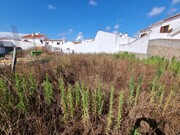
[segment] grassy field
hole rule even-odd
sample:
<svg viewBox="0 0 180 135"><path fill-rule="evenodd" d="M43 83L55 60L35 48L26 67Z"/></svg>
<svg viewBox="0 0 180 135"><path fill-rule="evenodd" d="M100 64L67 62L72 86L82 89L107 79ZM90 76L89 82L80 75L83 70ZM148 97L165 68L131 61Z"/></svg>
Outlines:
<svg viewBox="0 0 180 135"><path fill-rule="evenodd" d="M47 54L40 56L29 63L19 62L16 68L16 73L10 74L10 67L5 67L0 69L0 134L35 134L39 135L80 134L107 134L130 135L148 134L153 135L180 135L180 62L174 58L170 61L159 57L153 57L142 60L137 59L133 54L121 54L107 55L103 54L93 55L57 55Z"/></svg>

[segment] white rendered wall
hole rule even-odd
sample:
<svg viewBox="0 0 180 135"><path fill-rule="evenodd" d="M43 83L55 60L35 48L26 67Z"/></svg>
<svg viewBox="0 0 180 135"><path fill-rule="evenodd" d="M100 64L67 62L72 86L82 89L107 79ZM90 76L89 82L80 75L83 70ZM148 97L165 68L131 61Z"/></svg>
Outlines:
<svg viewBox="0 0 180 135"><path fill-rule="evenodd" d="M84 42L80 44L76 44L74 50L75 53L99 53L100 51L99 50L99 46L97 41L93 41L91 42Z"/></svg>
<svg viewBox="0 0 180 135"><path fill-rule="evenodd" d="M45 45L47 44L45 43L49 43L47 45L58 46L57 42L58 43L61 43L59 45L65 44L64 43L64 41L43 41Z"/></svg>
<svg viewBox="0 0 180 135"><path fill-rule="evenodd" d="M74 43L70 42L68 42L64 43L65 44L58 46L61 48L62 52L67 53L73 53L74 51L74 49L76 45Z"/></svg>
<svg viewBox="0 0 180 135"><path fill-rule="evenodd" d="M180 39L180 37L178 33L175 35L171 36L171 33L160 33L161 26L162 27L168 25L169 25L169 30L172 29L173 29L174 32L175 30L179 29L180 25L180 18L175 18L177 19L172 19L163 23L161 23L152 27L150 30L150 40L157 39ZM147 33L146 32L146 31L144 32L143 31L140 35L143 33ZM149 30L147 30L148 34L149 32Z"/></svg>
<svg viewBox="0 0 180 135"><path fill-rule="evenodd" d="M126 35L121 36L116 34L100 31L99 30L96 36L94 41L92 40L87 42L85 41L81 42L83 43L77 44L73 44L72 42L68 42L61 46L60 47L63 51L64 53L64 49L66 51L67 49L74 50L75 53L107 53L114 53L119 51L119 49L118 45L121 44L126 44L131 42L134 41L134 38L131 38Z"/></svg>
<svg viewBox="0 0 180 135"><path fill-rule="evenodd" d="M35 43L35 46L34 43L21 41L16 41L16 42L13 40L2 40L4 41L8 41L13 43L18 47L19 47L23 50L25 50L36 47L43 47L44 45L43 44Z"/></svg>
<svg viewBox="0 0 180 135"><path fill-rule="evenodd" d="M176 29L180 26L180 18L176 18L178 19L174 19L170 20L158 25L151 28L153 34L154 33L160 33L160 28L163 26L169 25L169 31L171 29L175 30Z"/></svg>
<svg viewBox="0 0 180 135"><path fill-rule="evenodd" d="M26 40L32 43L42 44L44 43L40 43L42 42L40 40L44 41L42 40L44 39L23 39L24 42Z"/></svg>
<svg viewBox="0 0 180 135"><path fill-rule="evenodd" d="M143 37L136 40L131 43L122 45L119 45L119 51L122 52L129 52L133 53L146 54L147 52L149 40L149 37L151 36L147 35Z"/></svg>

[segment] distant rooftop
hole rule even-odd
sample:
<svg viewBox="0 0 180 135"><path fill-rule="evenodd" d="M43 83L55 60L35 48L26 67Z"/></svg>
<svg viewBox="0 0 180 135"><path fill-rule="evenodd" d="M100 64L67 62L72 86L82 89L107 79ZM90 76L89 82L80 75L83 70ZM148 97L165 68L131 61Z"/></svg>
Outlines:
<svg viewBox="0 0 180 135"><path fill-rule="evenodd" d="M45 37L47 36L45 34L35 33L37 34L31 33L33 34L26 35L21 37L21 38L28 39L33 39Z"/></svg>
<svg viewBox="0 0 180 135"><path fill-rule="evenodd" d="M140 32L142 32L148 30L153 27L160 24L173 19L178 18L180 17L180 13L176 14L176 15L166 18L165 19L155 23L150 26L146 28L141 30Z"/></svg>

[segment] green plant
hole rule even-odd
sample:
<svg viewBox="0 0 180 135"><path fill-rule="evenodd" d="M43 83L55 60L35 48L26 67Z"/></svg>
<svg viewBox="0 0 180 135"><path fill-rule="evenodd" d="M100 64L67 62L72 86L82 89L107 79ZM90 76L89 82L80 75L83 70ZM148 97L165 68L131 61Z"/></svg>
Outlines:
<svg viewBox="0 0 180 135"><path fill-rule="evenodd" d="M75 87L75 105L77 108L80 104L80 87L78 82L76 82Z"/></svg>
<svg viewBox="0 0 180 135"><path fill-rule="evenodd" d="M59 79L59 88L61 92L61 106L62 106L61 110L62 110L64 115L64 119L66 119L68 115L68 110L67 103L66 94L65 90L64 83L63 79Z"/></svg>
<svg viewBox="0 0 180 135"><path fill-rule="evenodd" d="M141 135L141 133L140 133L138 128L137 128L134 133L133 135Z"/></svg>
<svg viewBox="0 0 180 135"><path fill-rule="evenodd" d="M97 89L95 89L92 93L92 110L93 114L95 117L96 119L97 113Z"/></svg>
<svg viewBox="0 0 180 135"><path fill-rule="evenodd" d="M83 108L83 114L82 119L83 117L83 123L88 122L90 118L89 113L89 90L85 90L84 85L85 84L82 84L81 89L82 103L82 108L83 106L82 110Z"/></svg>
<svg viewBox="0 0 180 135"><path fill-rule="evenodd" d="M174 90L172 88L171 90L168 97L166 102L164 106L162 115L164 115L166 110L168 107L174 94Z"/></svg>
<svg viewBox="0 0 180 135"><path fill-rule="evenodd" d="M98 116L100 117L102 113L103 105L104 104L102 90L101 91L101 86L99 83L97 94L97 108Z"/></svg>
<svg viewBox="0 0 180 135"><path fill-rule="evenodd" d="M95 114L95 118L96 116L101 117L103 107L104 101L103 100L103 96L101 88L101 85L99 84L97 89L95 89L92 93L92 100L93 104L92 107L93 111L92 109L94 116Z"/></svg>
<svg viewBox="0 0 180 135"><path fill-rule="evenodd" d="M6 102L5 103L9 101L9 93L4 80L0 79L0 98L1 102L0 103L2 102Z"/></svg>
<svg viewBox="0 0 180 135"><path fill-rule="evenodd" d="M53 99L53 86L52 85L49 81L48 75L46 73L46 81L45 79L43 83L44 89L44 94L45 102L49 105L52 103Z"/></svg>
<svg viewBox="0 0 180 135"><path fill-rule="evenodd" d="M158 86L157 81L158 76L156 76L151 85L151 89L150 94L151 98L150 96L150 104L154 103L155 101L156 94L156 90Z"/></svg>
<svg viewBox="0 0 180 135"><path fill-rule="evenodd" d="M112 123L113 113L113 106L114 92L114 87L111 87L110 92L109 106L109 111L108 115L107 122L106 132L108 133L110 129Z"/></svg>
<svg viewBox="0 0 180 135"><path fill-rule="evenodd" d="M122 90L121 92L120 90L119 98L118 107L118 111L117 122L117 126L116 124L118 130L120 128L120 124L122 120L123 107L124 101L124 93L126 93Z"/></svg>
<svg viewBox="0 0 180 135"><path fill-rule="evenodd" d="M33 93L37 94L38 86L38 85L33 75L34 74L30 74L29 79L29 87L30 95L33 95Z"/></svg>
<svg viewBox="0 0 180 135"><path fill-rule="evenodd" d="M129 103L131 106L134 101L134 95L135 85L134 76L132 76L129 83Z"/></svg>
<svg viewBox="0 0 180 135"><path fill-rule="evenodd" d="M18 102L17 108L24 112L25 110L26 112L25 100L24 102L25 96L24 98L24 93L21 83L22 85L21 80L18 75L15 75L15 81L16 91L18 95L19 99L19 104Z"/></svg>
<svg viewBox="0 0 180 135"><path fill-rule="evenodd" d="M70 113L70 114L73 119L74 113L74 103L73 98L72 89L70 85L69 84L68 91L68 98L67 96L68 102L68 106Z"/></svg>
<svg viewBox="0 0 180 135"><path fill-rule="evenodd" d="M139 93L140 95L140 90L142 83L143 75L141 74L138 81L138 85L136 89L135 101L135 105L137 105L138 101Z"/></svg>

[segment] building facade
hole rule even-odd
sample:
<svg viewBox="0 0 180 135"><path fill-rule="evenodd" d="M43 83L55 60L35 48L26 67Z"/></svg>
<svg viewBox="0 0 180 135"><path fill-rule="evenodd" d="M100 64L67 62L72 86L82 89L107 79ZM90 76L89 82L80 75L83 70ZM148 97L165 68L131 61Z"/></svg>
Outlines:
<svg viewBox="0 0 180 135"><path fill-rule="evenodd" d="M147 35L150 34L150 39L180 39L180 14L177 14L177 15L170 17L153 24L147 28L143 30L140 31L140 33L139 37L142 37Z"/></svg>
<svg viewBox="0 0 180 135"><path fill-rule="evenodd" d="M180 41L179 43L180 37L180 14L177 14L177 15L170 17L153 24L147 28L143 30L140 31L139 38L138 38L132 42L131 42L127 44L123 44L119 45L119 51L122 52L128 52L133 53L146 55L150 56L153 55L157 55L157 53L152 53L153 48L160 49L162 50L156 50L156 52L160 52L158 53L162 55L160 56L167 56L167 49L168 50L177 49L179 50L180 46ZM178 56L179 58L180 54L175 56L174 53L170 51L169 52L168 57ZM169 46L164 46L165 42L169 44ZM166 50L166 51L162 51L165 50Z"/></svg>

